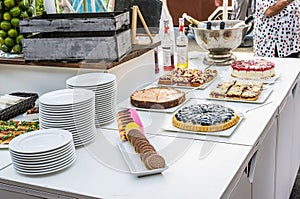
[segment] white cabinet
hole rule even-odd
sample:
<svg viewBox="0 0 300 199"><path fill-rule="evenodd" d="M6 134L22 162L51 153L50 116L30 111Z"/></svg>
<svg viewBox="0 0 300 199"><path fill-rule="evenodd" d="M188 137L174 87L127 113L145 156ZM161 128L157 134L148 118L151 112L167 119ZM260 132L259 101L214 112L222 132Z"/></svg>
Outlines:
<svg viewBox="0 0 300 199"><path fill-rule="evenodd" d="M237 183L229 198L232 199L251 199L251 184L247 176L247 173L245 172L244 171L240 179Z"/></svg>
<svg viewBox="0 0 300 199"><path fill-rule="evenodd" d="M277 120L275 115L264 132L265 136L260 144L258 151L256 152L256 156L251 163L250 167L251 169L249 173L249 179L253 181L252 188L252 199L260 199L264 198L266 199L270 199L274 198L275 192L275 159L277 127ZM253 174L253 179L251 178Z"/></svg>
<svg viewBox="0 0 300 199"><path fill-rule="evenodd" d="M294 124L293 128L294 130L292 142L292 159L291 178L291 184L294 184L295 179L297 174L300 163L300 124L299 120L300 116L300 79L299 77L295 85L293 86L292 90L293 108L294 106L293 119L293 124ZM290 187L290 193L291 191L293 186Z"/></svg>
<svg viewBox="0 0 300 199"><path fill-rule="evenodd" d="M279 107L278 126L277 142L276 153L276 191L275 198L280 199L285 198L289 198L291 187L293 187L291 178L292 178L291 172L292 166L293 136L293 132L294 128L293 119L294 107L292 94L289 94L282 103Z"/></svg>

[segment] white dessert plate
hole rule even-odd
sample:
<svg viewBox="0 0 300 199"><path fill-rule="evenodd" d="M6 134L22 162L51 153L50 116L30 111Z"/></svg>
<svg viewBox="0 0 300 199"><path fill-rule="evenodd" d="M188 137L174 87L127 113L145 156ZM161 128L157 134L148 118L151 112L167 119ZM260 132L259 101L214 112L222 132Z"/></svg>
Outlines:
<svg viewBox="0 0 300 199"><path fill-rule="evenodd" d="M40 153L53 150L63 146L70 142L72 139L72 134L68 131L60 129L43 129L45 130L41 130L29 132L25 134L23 134L15 138L10 142L9 146L10 150L12 150L18 153L30 154L31 153Z"/></svg>
<svg viewBox="0 0 300 199"><path fill-rule="evenodd" d="M36 170L28 169L30 170L22 169L14 167L17 172L24 175L42 175L51 173L59 171L64 169L68 167L73 164L76 160L76 156L66 162L60 165L59 165L56 167L51 168L47 169Z"/></svg>
<svg viewBox="0 0 300 199"><path fill-rule="evenodd" d="M61 164L67 160L73 157L75 152L75 148L74 150L59 157L51 160L52 161L44 162L30 162L32 163L18 161L15 159L13 160L13 164L19 168L30 169L44 169L54 167Z"/></svg>
<svg viewBox="0 0 300 199"><path fill-rule="evenodd" d="M42 104L56 106L58 106L63 105L61 106L75 105L78 103L86 102L87 101L93 98L94 98L94 92L89 90L83 89L61 89L63 90L58 90L51 92L47 93L43 95L39 98L39 102Z"/></svg>
<svg viewBox="0 0 300 199"><path fill-rule="evenodd" d="M71 141L70 143L63 147L53 151L39 154L27 154L25 155L16 153L12 151L10 151L12 158L20 162L34 162L32 163L40 162L44 162L51 161L51 160L63 155L64 155L74 148L73 144Z"/></svg>
<svg viewBox="0 0 300 199"><path fill-rule="evenodd" d="M66 80L66 84L71 86L78 87L78 86L83 87L92 86L109 84L109 83L114 81L116 80L116 76L114 74L106 73L89 73L85 74L79 75L69 78L70 79Z"/></svg>
<svg viewBox="0 0 300 199"><path fill-rule="evenodd" d="M144 164L141 160L139 154L136 153L131 145L127 142L123 142L123 143L118 144L118 146L123 157L131 173L132 174L138 177L150 175L159 174L166 170L168 168L167 164L164 168L149 170L147 169Z"/></svg>

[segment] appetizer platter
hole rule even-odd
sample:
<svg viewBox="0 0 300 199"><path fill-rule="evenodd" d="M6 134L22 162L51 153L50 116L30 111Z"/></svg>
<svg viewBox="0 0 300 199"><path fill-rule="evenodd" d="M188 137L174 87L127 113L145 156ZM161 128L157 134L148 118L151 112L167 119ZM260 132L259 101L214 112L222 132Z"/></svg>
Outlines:
<svg viewBox="0 0 300 199"><path fill-rule="evenodd" d="M186 88L195 88L204 89L212 83L216 78L218 74L217 70L213 69L207 69L203 71L198 69L189 69L177 68L165 75L161 76L158 80L157 84L160 85L166 85L175 87Z"/></svg>
<svg viewBox="0 0 300 199"><path fill-rule="evenodd" d="M10 120L8 121L0 121L0 148L8 148L9 142L14 138L22 134L32 131L38 130L39 128L39 122L37 121L18 121Z"/></svg>
<svg viewBox="0 0 300 199"><path fill-rule="evenodd" d="M243 102L250 103L264 103L268 97L269 97L272 92L272 88L265 88L265 87L262 82L254 81L231 80L226 80L228 81L224 81L216 86L215 88L210 91L209 95L209 99L211 99L225 101Z"/></svg>

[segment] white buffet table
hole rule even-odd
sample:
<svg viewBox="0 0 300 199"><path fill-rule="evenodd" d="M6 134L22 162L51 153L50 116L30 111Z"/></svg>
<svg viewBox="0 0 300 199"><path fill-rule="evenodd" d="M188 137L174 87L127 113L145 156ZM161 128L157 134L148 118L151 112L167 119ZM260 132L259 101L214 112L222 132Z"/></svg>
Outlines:
<svg viewBox="0 0 300 199"><path fill-rule="evenodd" d="M138 178L129 173L128 169L116 145L121 141L113 123L105 126L99 130L95 141L84 147L77 148L77 160L72 166L60 172L42 176L28 176L17 174L12 165L6 166L11 162L7 150L0 150L0 158L6 160L0 163L0 193L8 198L18 197L23 198L65 198L185 198L276 198L284 198L289 192L290 187L295 175L293 172L284 182L287 189L282 190L279 186L281 181L278 177L283 176L279 169L284 167L280 165L281 158L287 154L280 144L278 133L278 124L290 121L295 124L293 117L298 114L294 111L285 113L285 118L279 121L280 110L290 110L284 108L293 107L300 98L290 97L294 95L293 89L298 77L300 69L300 59L272 59L280 71L280 78L272 85L273 91L267 102L273 102L247 113L244 120L230 137L224 137L201 135L190 135L163 131L161 127L171 114L138 111L143 122L145 122L146 132L151 142L166 159L169 167L163 174ZM123 84L128 82L128 88L119 100L125 99L137 86L135 82L136 73L132 70L126 77L117 73L120 80L120 88L127 86ZM241 112L260 105L250 105L245 103L225 102L214 101L214 103L222 103L227 106L234 107ZM194 97L203 98L208 90L194 92ZM300 139L289 139L292 148L300 143ZM295 171L299 166L299 160L289 164ZM294 127L290 135L297 138ZM284 106L288 99L292 99L290 105ZM139 75L141 71L138 66L134 65ZM148 70L154 72L154 66L152 65ZM204 102L213 102L205 99L198 99ZM8 71L7 66L0 66L0 70L4 68ZM146 60L140 60L147 67ZM226 67L222 67L217 69L225 71ZM55 80L48 77L48 83ZM60 78L58 82L63 82L62 79L70 75ZM40 93L47 92L47 90L40 90ZM239 58L246 58L242 54ZM64 85L57 85L57 87L64 87ZM298 154L293 155L299 159Z"/></svg>

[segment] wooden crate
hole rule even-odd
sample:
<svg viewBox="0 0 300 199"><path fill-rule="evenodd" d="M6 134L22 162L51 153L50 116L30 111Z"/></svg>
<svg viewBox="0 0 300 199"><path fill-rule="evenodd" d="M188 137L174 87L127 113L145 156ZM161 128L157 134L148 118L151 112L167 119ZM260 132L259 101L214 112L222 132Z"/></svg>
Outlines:
<svg viewBox="0 0 300 199"><path fill-rule="evenodd" d="M81 13L59 14L45 14L20 21L20 31L23 33L39 33L22 40L25 61L80 61L84 60L91 61L107 61L105 62L117 61L127 53L131 51L131 36L129 27L130 21L129 12L113 12L109 13Z"/></svg>
<svg viewBox="0 0 300 199"><path fill-rule="evenodd" d="M89 61L104 61L109 62L113 61L118 60L127 53L130 52L132 47L131 42L131 35L130 30L126 30L117 33L112 36L103 34L103 32L98 32L90 33L92 32L68 33L43 33L37 34L29 38L23 39L23 49L25 61L80 61L84 60Z"/></svg>
<svg viewBox="0 0 300 199"><path fill-rule="evenodd" d="M58 32L78 32L89 31L87 32L96 31L115 31L128 29L130 25L130 18L128 10L127 12L117 12L95 13L79 13L57 14L45 14L38 16L26 19L20 21L20 33L35 33Z"/></svg>

